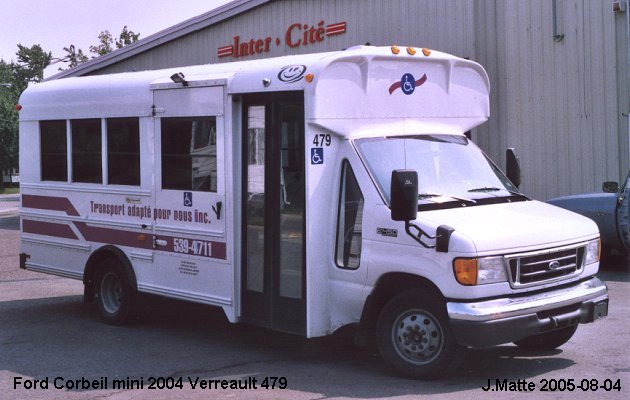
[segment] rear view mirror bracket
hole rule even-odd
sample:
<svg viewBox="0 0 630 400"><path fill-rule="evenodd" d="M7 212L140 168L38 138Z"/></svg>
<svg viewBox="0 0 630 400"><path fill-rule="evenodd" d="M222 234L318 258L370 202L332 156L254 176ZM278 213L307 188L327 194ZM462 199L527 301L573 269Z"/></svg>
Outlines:
<svg viewBox="0 0 630 400"><path fill-rule="evenodd" d="M447 252L451 234L455 230L445 225L438 226L435 236L431 236L416 225L410 221L417 219L418 183L418 179L417 172L413 170L393 170L391 178L391 218L395 221L405 221L405 230L407 234L425 248L435 248L439 252ZM431 240L435 240L435 244L431 244L425 243L422 239L423 236Z"/></svg>
<svg viewBox="0 0 630 400"><path fill-rule="evenodd" d="M437 252L441 252L448 253L450 238L455 229L445 225L438 226L435 236L432 236L423 231L420 227L414 224L409 221L405 221L405 229L406 233L425 248L435 248ZM422 236L424 236L428 239L435 239L435 244L431 245L422 241ZM417 233L412 232L411 228L417 229Z"/></svg>
<svg viewBox="0 0 630 400"><path fill-rule="evenodd" d="M405 230L408 235L424 247L427 248L435 248L436 245L425 244L422 240L422 236L426 236L426 238L431 239L436 239L436 236L432 236L423 231L420 227L414 224L409 221L405 221ZM417 232L412 232L410 228L414 228Z"/></svg>

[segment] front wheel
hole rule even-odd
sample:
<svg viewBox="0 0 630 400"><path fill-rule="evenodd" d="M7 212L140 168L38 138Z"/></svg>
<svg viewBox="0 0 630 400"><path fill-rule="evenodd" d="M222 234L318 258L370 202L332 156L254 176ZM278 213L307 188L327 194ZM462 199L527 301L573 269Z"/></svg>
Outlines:
<svg viewBox="0 0 630 400"><path fill-rule="evenodd" d="M99 312L102 319L107 323L113 325L122 325L127 323L131 320L132 308L133 290L130 285L127 277L119 266L111 262L105 262L102 267L102 271L97 282L98 304Z"/></svg>
<svg viewBox="0 0 630 400"><path fill-rule="evenodd" d="M527 350L542 351L549 351L557 348L566 343L573 336L579 325L575 325L555 330L540 334L533 335L514 342L519 347Z"/></svg>
<svg viewBox="0 0 630 400"><path fill-rule="evenodd" d="M451 330L446 313L444 303L440 300L441 296L433 293L421 293L422 289L417 289L396 296L385 306L379 317L377 325L377 344L383 359L387 362L400 374L412 378L434 378L445 373L456 366L461 359L463 348L457 343Z"/></svg>

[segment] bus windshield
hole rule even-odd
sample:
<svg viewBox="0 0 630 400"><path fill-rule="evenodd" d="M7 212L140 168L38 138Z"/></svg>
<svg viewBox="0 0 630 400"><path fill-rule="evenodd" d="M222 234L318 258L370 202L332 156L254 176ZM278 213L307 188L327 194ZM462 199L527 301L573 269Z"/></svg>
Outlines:
<svg viewBox="0 0 630 400"><path fill-rule="evenodd" d="M399 137L390 137L357 139L355 143L361 156L388 203L390 198L391 171L398 169L406 169L415 170L418 174L419 203L428 202L432 203L454 201L467 202L474 204L478 199L517 196L521 196L516 188L476 145L464 136L456 135L435 134Z"/></svg>

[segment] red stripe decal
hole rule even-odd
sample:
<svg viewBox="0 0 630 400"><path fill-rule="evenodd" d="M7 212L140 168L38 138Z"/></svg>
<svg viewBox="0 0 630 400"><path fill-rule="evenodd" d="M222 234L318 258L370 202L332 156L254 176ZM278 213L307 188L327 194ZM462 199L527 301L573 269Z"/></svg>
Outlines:
<svg viewBox="0 0 630 400"><path fill-rule="evenodd" d="M22 231L25 233L29 233L62 238L78 240L77 236L68 225L40 221L28 220L23 219L22 222Z"/></svg>
<svg viewBox="0 0 630 400"><path fill-rule="evenodd" d="M22 224L22 232L63 238L110 244L138 248L176 253L174 244L176 239L185 239L191 242L197 239L191 239L183 237L157 236L161 240L165 240L168 244L153 249L153 233L145 231L130 231L108 228L90 226L86 222L78 221L72 221L83 238L78 238L69 225L23 219ZM68 198L31 195L22 195L22 207L58 211L63 211L72 216L80 216ZM206 245L201 252L187 254L219 259L226 259L226 242L203 241Z"/></svg>
<svg viewBox="0 0 630 400"><path fill-rule="evenodd" d="M415 85L416 87L420 86L426 82L427 78L426 74L422 74L424 75L419 79L415 81Z"/></svg>
<svg viewBox="0 0 630 400"><path fill-rule="evenodd" d="M84 222L73 222L86 241L90 241L132 247L148 249L152 249L152 244L150 239L151 233L136 232L107 228L93 227ZM143 241L139 239L140 236L144 236L145 240Z"/></svg>
<svg viewBox="0 0 630 400"><path fill-rule="evenodd" d="M150 233L136 232L90 226L84 222L73 222L80 232L87 241L112 244L131 247L147 249L153 249L153 244L151 238L154 236ZM210 242L210 251L200 251L197 254L189 253L188 254L220 259L226 259L226 243L220 242ZM166 241L166 245L159 246L154 250L176 253L174 243L176 238L171 236L166 236L158 235L158 239ZM185 239L191 242L195 239L181 238L176 239ZM139 239L140 235L146 238L143 240Z"/></svg>
<svg viewBox="0 0 630 400"><path fill-rule="evenodd" d="M59 197L42 196L34 195L22 195L22 207L38 209L58 211L64 211L67 215L74 216L80 216L78 212L67 198Z"/></svg>
<svg viewBox="0 0 630 400"><path fill-rule="evenodd" d="M217 53L218 57L220 57L231 56L233 52L233 46L231 45L227 46L226 46L218 48Z"/></svg>
<svg viewBox="0 0 630 400"><path fill-rule="evenodd" d="M400 81L398 81L391 85L389 89L389 93L390 95L397 89L401 87L401 85Z"/></svg>
<svg viewBox="0 0 630 400"><path fill-rule="evenodd" d="M346 22L339 22L341 23L336 23L327 25L326 29L336 28L341 27L345 28L346 24Z"/></svg>
<svg viewBox="0 0 630 400"><path fill-rule="evenodd" d="M338 23L327 25L326 28L326 35L329 36L345 33L346 31L346 22L340 22L342 23Z"/></svg>

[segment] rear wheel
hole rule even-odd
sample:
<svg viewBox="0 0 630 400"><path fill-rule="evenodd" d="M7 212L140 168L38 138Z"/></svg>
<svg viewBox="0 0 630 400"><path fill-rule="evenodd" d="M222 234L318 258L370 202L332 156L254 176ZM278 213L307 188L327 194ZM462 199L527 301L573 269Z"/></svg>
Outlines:
<svg viewBox="0 0 630 400"><path fill-rule="evenodd" d="M519 347L527 350L544 351L549 351L557 348L566 343L573 336L579 326L577 324L572 326L567 327L540 334L533 335L514 342Z"/></svg>
<svg viewBox="0 0 630 400"><path fill-rule="evenodd" d="M97 294L99 312L102 319L107 323L113 325L122 325L128 323L131 318L134 292L130 285L127 277L120 266L111 261L106 261L103 266L97 282Z"/></svg>
<svg viewBox="0 0 630 400"><path fill-rule="evenodd" d="M445 373L456 366L463 356L463 349L456 341L450 328L444 305L439 295L432 293L418 293L421 289L417 289L411 292L406 292L396 296L385 306L379 318L377 326L377 341L379 350L383 358L400 374L412 378L434 378Z"/></svg>

